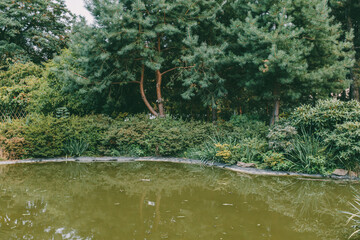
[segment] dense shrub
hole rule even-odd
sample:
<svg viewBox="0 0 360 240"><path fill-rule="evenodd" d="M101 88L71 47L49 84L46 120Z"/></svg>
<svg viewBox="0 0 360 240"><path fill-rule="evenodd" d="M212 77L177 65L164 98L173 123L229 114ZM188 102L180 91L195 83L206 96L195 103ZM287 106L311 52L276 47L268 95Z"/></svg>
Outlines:
<svg viewBox="0 0 360 240"><path fill-rule="evenodd" d="M291 141L297 134L297 132L296 128L287 124L278 124L271 128L267 136L269 143L269 147L275 151L286 152L288 152L292 150L293 146L292 146Z"/></svg>
<svg viewBox="0 0 360 240"><path fill-rule="evenodd" d="M209 138L205 139L203 143L195 147L188 150L186 154L186 157L199 159L203 161L212 161L223 162L229 164L235 164L239 161L246 162L262 162L262 154L267 151L267 146L268 144L265 137L268 132L268 128L264 122L252 119L243 115L241 116L233 116L230 122L226 122L218 125L216 135L210 136Z"/></svg>
<svg viewBox="0 0 360 240"><path fill-rule="evenodd" d="M349 169L355 169L359 170L360 162L360 122L347 122L345 123L336 125L335 130L328 134L326 138L325 137L325 142L332 146L333 151L336 153L336 157L337 165Z"/></svg>
<svg viewBox="0 0 360 240"><path fill-rule="evenodd" d="M17 63L10 65L7 71L0 71L0 109L14 109L20 107L26 107L32 99L33 92L39 87L41 80L43 69L33 63L29 62L24 64L24 63L17 62Z"/></svg>
<svg viewBox="0 0 360 240"><path fill-rule="evenodd" d="M266 167L276 171L288 171L293 170L294 166L295 166L294 162L291 161L286 159L284 155L284 154L271 151L267 151L263 156L263 161Z"/></svg>
<svg viewBox="0 0 360 240"><path fill-rule="evenodd" d="M174 120L169 117L168 118L150 119L145 115L137 115L123 120L115 121L103 138L103 145L106 153L117 153L120 155L134 155L130 153L136 153L137 156L142 155L175 156L183 152L188 148L201 143L217 130L212 124L199 122L178 120Z"/></svg>
<svg viewBox="0 0 360 240"><path fill-rule="evenodd" d="M58 119L51 116L33 115L26 118L6 123L0 125L0 143L2 147L8 154L12 158L21 158L52 157L65 155L64 150L64 143L71 139L82 140L86 141L89 146L87 153L93 155L99 154L99 147L102 136L109 125L111 119L101 116L77 117L64 118Z"/></svg>
<svg viewBox="0 0 360 240"><path fill-rule="evenodd" d="M225 138L221 137L213 137L206 141L202 144L187 151L185 156L191 158L199 159L203 161L212 161L221 162L229 164L235 164L239 161L246 162L260 162L262 159L262 153L266 151L267 147L267 143L265 139L257 138L256 137L252 138L235 139L230 137Z"/></svg>
<svg viewBox="0 0 360 240"><path fill-rule="evenodd" d="M244 115L235 115L231 117L230 122L231 125L237 128L237 138L251 138L256 137L265 138L269 130L269 128L265 123L265 122L258 120L255 118L250 116Z"/></svg>
<svg viewBox="0 0 360 240"><path fill-rule="evenodd" d="M203 146L204 142L211 141L211 138L222 139L233 139L237 142L235 145L236 151L232 151L231 164L238 160L257 160L262 149L267 145L264 138L256 137L249 138L244 136L259 136L265 133L256 133L256 129L236 126L228 122L220 123L215 126L209 123L194 121L175 120L170 117L155 119L150 119L148 115L140 115L113 120L107 117L98 115L83 117L74 116L58 118L51 116L33 115L26 118L6 123L0 125L0 143L4 150L13 158L27 158L50 157L85 154L90 155L109 155L118 156L122 155L135 156L143 156L147 155L158 156L182 156L186 150L198 146ZM220 149L216 149L214 156L219 161L223 160ZM219 141L215 144L223 144L225 141Z"/></svg>
<svg viewBox="0 0 360 240"><path fill-rule="evenodd" d="M322 100L318 101L314 107L308 105L304 105L295 109L295 110L286 121L291 125L298 129L303 128L308 131L318 132L323 131L330 131L334 130L337 124L341 124L347 122L355 122L360 121L360 103L356 101L352 101L346 102L341 101L332 99L333 100Z"/></svg>
<svg viewBox="0 0 360 240"><path fill-rule="evenodd" d="M293 170L311 173L317 173L326 174L335 168L343 168L354 169L359 165L360 149L358 142L360 139L359 123L360 119L360 103L355 101L345 102L334 100L320 100L315 106L305 105L298 108L285 119L271 129L268 135L269 147L275 152L282 153L286 158L294 163Z"/></svg>

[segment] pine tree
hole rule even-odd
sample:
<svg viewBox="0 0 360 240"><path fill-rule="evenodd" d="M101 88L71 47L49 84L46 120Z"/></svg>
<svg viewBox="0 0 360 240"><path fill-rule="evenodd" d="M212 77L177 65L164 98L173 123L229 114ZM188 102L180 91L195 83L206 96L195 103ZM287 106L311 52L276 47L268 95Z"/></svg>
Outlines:
<svg viewBox="0 0 360 240"><path fill-rule="evenodd" d="M183 52L181 58L183 62L186 62L193 67L187 69L183 69L181 77L180 77L187 89L182 95L184 99L189 99L199 95L204 106L210 106L212 110L212 116L214 123L216 120L216 116L219 100L225 97L228 92L225 85L226 81L224 71L225 66L228 60L229 60L226 54L226 49L228 45L224 40L219 25L218 17L224 13L222 10L222 6L215 1L208 1L213 7L207 9L212 9L206 15L206 19L203 19L199 25L191 26L187 29L188 33L184 43L186 47Z"/></svg>
<svg viewBox="0 0 360 240"><path fill-rule="evenodd" d="M79 90L93 92L102 92L114 85L138 84L141 96L146 106L153 115L161 117L165 116L164 101L162 94L162 86L164 78L169 78L180 69L185 69L194 67L181 58L181 54L186 45L184 41L189 26L196 25L207 13L205 8L209 4L200 4L207 1L194 2L189 0L174 0L170 1L160 0L149 0L125 1L107 0L103 1L93 0L87 2L88 8L94 16L96 21L95 25L89 26L82 23L75 26L70 48L74 55L73 62L83 71L79 73L72 73L66 77L78 85L82 85ZM145 88L146 82L154 82L156 90L156 101L157 109L148 100Z"/></svg>
<svg viewBox="0 0 360 240"><path fill-rule="evenodd" d="M232 47L235 62L238 64L243 80L240 84L244 83L246 87L261 92L262 98L273 102L273 111L271 119L271 124L278 120L279 114L280 102L285 104L301 100L303 102L310 101L327 96L331 93L343 89L348 71L353 63L353 55L351 39L352 35L348 34L346 39L341 39L342 33L340 25L335 23L331 16L327 1L321 0L308 1L302 0L263 0L259 2L252 2L244 0L238 0L233 4L234 10L238 9L238 15L231 25L229 30L237 39L237 44ZM245 19L242 14L248 12Z"/></svg>
<svg viewBox="0 0 360 240"><path fill-rule="evenodd" d="M341 22L343 31L350 33L354 32L353 44L353 48L356 53L355 57L356 61L356 65L350 69L350 75L349 77L351 81L350 90L350 98L355 100L360 101L359 87L360 85L360 13L359 15L360 9L360 2L357 0L333 0L329 2L332 9L332 13L339 22Z"/></svg>

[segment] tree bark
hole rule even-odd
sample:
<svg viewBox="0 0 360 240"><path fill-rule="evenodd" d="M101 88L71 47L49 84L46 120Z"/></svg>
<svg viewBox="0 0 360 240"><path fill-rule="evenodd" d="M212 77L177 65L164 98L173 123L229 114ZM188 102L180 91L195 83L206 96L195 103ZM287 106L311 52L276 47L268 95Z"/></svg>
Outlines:
<svg viewBox="0 0 360 240"><path fill-rule="evenodd" d="M165 117L163 101L162 96L161 89L162 77L162 73L161 75L160 70L156 70L156 86L157 98L157 102L159 110L159 116L161 117Z"/></svg>
<svg viewBox="0 0 360 240"><path fill-rule="evenodd" d="M140 90L141 96L145 104L149 110L153 115L157 116L159 115L153 108L148 101L145 94L144 89L144 75L145 67L146 66L142 65L141 75L140 86Z"/></svg>
<svg viewBox="0 0 360 240"><path fill-rule="evenodd" d="M350 99L353 100L360 101L359 96L359 87L357 83L357 80L355 76L353 66L350 70L350 77L351 81L350 90ZM351 13L352 2L353 1L349 0L347 2L346 14L347 24L347 28L349 32L353 29L353 25L350 12ZM353 50L355 50L354 47L353 45Z"/></svg>
<svg viewBox="0 0 360 240"><path fill-rule="evenodd" d="M279 117L280 101L279 88L280 88L278 84L276 84L274 88L273 95L275 99L274 102L274 106L272 115L270 121L270 126L273 126L277 121L278 123Z"/></svg>
<svg viewBox="0 0 360 240"><path fill-rule="evenodd" d="M216 107L212 107L212 121L215 126L217 123L217 108Z"/></svg>
<svg viewBox="0 0 360 240"><path fill-rule="evenodd" d="M351 100L355 100L359 102L360 101L359 92L359 87L356 82L356 79L351 69L351 75L350 73L352 81L352 82L350 86L350 96Z"/></svg>

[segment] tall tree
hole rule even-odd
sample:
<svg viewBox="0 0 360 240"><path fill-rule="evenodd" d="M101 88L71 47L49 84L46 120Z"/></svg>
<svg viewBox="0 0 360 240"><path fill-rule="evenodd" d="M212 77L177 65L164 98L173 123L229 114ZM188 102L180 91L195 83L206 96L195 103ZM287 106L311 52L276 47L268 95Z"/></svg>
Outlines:
<svg viewBox="0 0 360 240"><path fill-rule="evenodd" d="M262 98L272 102L273 110L270 123L274 124L279 117L280 104L301 101L310 101L327 96L331 93L343 89L347 78L348 70L353 64L352 38L351 34L346 34L346 39L342 38L341 28L330 15L330 10L326 1L322 0L307 1L303 0L263 0L259 2L255 2L244 0L236 0L233 5L238 14L230 26L229 32L237 37L237 43L231 50L244 80L240 84L244 83L247 88L255 89L261 93ZM247 10L247 16L243 16Z"/></svg>
<svg viewBox="0 0 360 240"><path fill-rule="evenodd" d="M180 78L187 90L182 95L183 98L188 99L195 97L199 97L205 107L210 107L212 111L212 119L215 123L217 116L217 112L219 100L225 97L228 92L225 86L226 80L223 72L228 59L226 55L226 49L228 44L224 42L224 38L222 32L220 18L225 14L223 10L227 1L222 1L206 1L206 5L203 5L204 13L200 16L197 24L189 25L187 29L187 35L183 42L185 47L183 49L181 59L193 67L187 69L183 69L181 73Z"/></svg>
<svg viewBox="0 0 360 240"><path fill-rule="evenodd" d="M186 30L188 26L194 25L208 13L208 9L217 5L216 1L201 1L195 2L188 0L174 0L170 1L160 0L144 0L130 1L106 0L102 1L94 0L87 2L87 7L94 16L97 24L88 27L82 23L77 26L70 45L70 49L74 54L74 62L83 69L82 73L74 73L67 77L79 85L78 89L91 92L95 91L99 92L108 91L112 85L138 84L141 96L147 108L153 115L161 117L165 116L164 104L165 100L162 93L162 87L164 79L169 78L179 69L186 69L194 66L181 59L181 54L186 45L183 41L186 37ZM155 84L156 102L155 106L148 100L145 86L149 83Z"/></svg>
<svg viewBox="0 0 360 240"><path fill-rule="evenodd" d="M65 4L63 0L19 0L15 1L11 0L0 0L0 64L2 65L9 59L13 60L32 61L37 64L52 58L54 54L60 52L61 48L66 47L67 35L67 30L69 30L71 16L70 12L66 9Z"/></svg>
<svg viewBox="0 0 360 240"><path fill-rule="evenodd" d="M357 0L333 0L329 2L332 9L332 13L335 17L342 25L342 29L346 32L350 33L354 32L353 44L353 48L357 54L355 56L356 62L355 66L350 69L350 78L351 82L350 89L350 98L355 100L360 101L359 86L360 88L360 13L359 15L360 9L360 2Z"/></svg>

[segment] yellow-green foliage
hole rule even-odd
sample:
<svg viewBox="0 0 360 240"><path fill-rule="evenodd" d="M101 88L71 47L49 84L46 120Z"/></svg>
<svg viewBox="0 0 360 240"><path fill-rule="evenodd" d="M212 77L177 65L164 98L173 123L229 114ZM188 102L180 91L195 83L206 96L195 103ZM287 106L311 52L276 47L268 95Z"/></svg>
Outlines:
<svg viewBox="0 0 360 240"><path fill-rule="evenodd" d="M32 97L33 91L39 87L43 69L37 65L30 62L25 64L21 63L17 63L10 65L8 71L0 71L0 107L4 108L22 106L26 106L30 102Z"/></svg>
<svg viewBox="0 0 360 240"><path fill-rule="evenodd" d="M286 159L284 155L281 153L279 153L270 151L266 153L265 153L263 157L263 159L265 166L274 170L279 171L287 171L292 170L293 166L294 168L294 163Z"/></svg>
<svg viewBox="0 0 360 240"><path fill-rule="evenodd" d="M65 119L58 119L51 116L34 115L27 118L6 123L0 125L0 143L3 149L11 159L26 158L49 157L61 156L64 155L64 143L71 139L77 139L86 141L89 145L88 154L99 154L99 149L101 138L106 130L108 129L110 122L108 118L100 116L78 117L72 117Z"/></svg>
<svg viewBox="0 0 360 240"><path fill-rule="evenodd" d="M230 144L225 144L215 143L216 151L216 157L220 157L224 162L230 162L228 161L232 156L232 150L236 150L234 149L239 148L237 145L233 146L228 145Z"/></svg>

